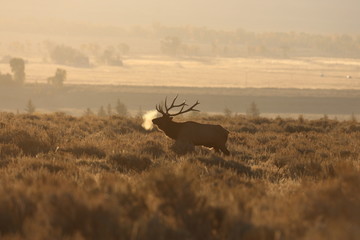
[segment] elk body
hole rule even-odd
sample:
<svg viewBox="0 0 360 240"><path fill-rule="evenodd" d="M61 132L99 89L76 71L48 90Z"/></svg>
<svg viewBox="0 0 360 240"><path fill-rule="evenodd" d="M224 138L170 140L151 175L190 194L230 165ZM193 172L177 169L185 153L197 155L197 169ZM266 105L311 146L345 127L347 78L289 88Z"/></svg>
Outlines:
<svg viewBox="0 0 360 240"><path fill-rule="evenodd" d="M188 105L184 102L181 104L175 104L177 97L177 95L172 102L171 106L168 108L165 98L165 112L162 106L158 105L156 107L157 111L162 114L162 116L152 120L153 123L169 137L177 141L188 143L197 146L203 146L213 148L217 153L220 149L225 155L229 155L230 153L225 145L228 137L229 132L220 125L204 124L191 121L181 122L174 122L172 117L191 111L200 111L193 108L199 104L198 101L192 106L185 110L183 109ZM174 108L181 108L178 113L170 114L169 111Z"/></svg>

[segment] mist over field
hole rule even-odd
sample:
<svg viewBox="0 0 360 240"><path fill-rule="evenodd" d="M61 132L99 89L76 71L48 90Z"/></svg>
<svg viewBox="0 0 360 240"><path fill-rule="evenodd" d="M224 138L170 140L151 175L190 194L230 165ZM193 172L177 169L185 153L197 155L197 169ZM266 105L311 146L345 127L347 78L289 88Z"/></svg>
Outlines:
<svg viewBox="0 0 360 240"><path fill-rule="evenodd" d="M305 0L301 1L279 0L168 1L68 0L13 0L1 4L0 31L0 240L95 239L132 239L287 240L359 239L360 234L360 106L360 0Z"/></svg>
<svg viewBox="0 0 360 240"><path fill-rule="evenodd" d="M75 1L66 0L62 1L53 1L32 0L26 1L14 0L3 5L2 18L19 19L27 19L31 18L42 19L60 19L68 21L118 26L135 25L149 25L155 23L170 25L185 25L206 26L212 28L241 28L249 30L272 32L296 31L301 32L336 33L353 33L358 34L360 30L358 24L360 18L356 11L360 8L360 1L352 0L337 1L339 0L298 1L276 0L269 1L255 0L242 0L208 1L202 0L194 1L186 0L179 2L160 0L152 1L140 0L135 2L110 0L98 1L79 0Z"/></svg>

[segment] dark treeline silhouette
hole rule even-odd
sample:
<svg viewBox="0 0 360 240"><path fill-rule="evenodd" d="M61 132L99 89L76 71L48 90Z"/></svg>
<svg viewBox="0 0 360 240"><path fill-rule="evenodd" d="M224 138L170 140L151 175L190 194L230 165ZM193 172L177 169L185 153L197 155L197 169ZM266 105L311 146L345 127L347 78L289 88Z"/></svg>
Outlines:
<svg viewBox="0 0 360 240"><path fill-rule="evenodd" d="M260 33L248 31L240 29L229 31L211 29L204 27L194 27L192 26L178 27L159 26L154 27L154 35L159 38L163 39L163 47L174 45L178 50L182 48L178 46L183 42L182 49L188 52L189 47L195 49L196 54L202 54L229 57L247 57L256 56L279 57L309 57L313 56L334 57L343 57L360 58L360 36L356 36L344 34L314 34L298 32L264 32ZM203 50L203 45L208 45L207 52ZM179 53L174 48L172 52Z"/></svg>

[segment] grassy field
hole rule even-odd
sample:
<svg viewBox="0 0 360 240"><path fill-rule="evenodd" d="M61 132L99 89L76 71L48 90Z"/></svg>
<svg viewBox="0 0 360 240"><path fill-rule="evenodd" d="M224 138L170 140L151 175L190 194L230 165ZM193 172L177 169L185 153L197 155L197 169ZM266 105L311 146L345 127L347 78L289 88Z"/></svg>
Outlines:
<svg viewBox="0 0 360 240"><path fill-rule="evenodd" d="M125 85L140 86L162 86L232 88L284 88L337 89L360 89L359 61L352 59L310 58L279 59L269 58L172 58L152 56L137 56L124 59L125 67L95 66L91 68L77 68L46 63L39 59L28 59L26 66L27 83L46 83L46 79L54 74L57 67L66 69L68 74L67 84ZM0 64L1 73L10 72L9 64Z"/></svg>
<svg viewBox="0 0 360 240"><path fill-rule="evenodd" d="M222 125L230 131L228 146L232 156L227 157L215 154L210 150L198 147L193 152L188 152L156 130L146 131L141 127L142 119L116 117L73 117L62 114L32 115L0 113L0 239L7 239L261 239L357 239L360 234L360 167L359 163L360 125L357 121L336 121L325 118L311 121L301 118L295 120L278 118L274 119L214 116L194 116L192 120Z"/></svg>

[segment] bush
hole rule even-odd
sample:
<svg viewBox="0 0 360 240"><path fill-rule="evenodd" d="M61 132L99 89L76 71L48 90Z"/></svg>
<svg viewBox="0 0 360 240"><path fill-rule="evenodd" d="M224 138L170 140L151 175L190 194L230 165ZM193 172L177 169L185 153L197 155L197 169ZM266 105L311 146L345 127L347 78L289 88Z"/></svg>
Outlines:
<svg viewBox="0 0 360 240"><path fill-rule="evenodd" d="M109 157L107 161L108 161L114 168L115 169L121 172L125 172L125 173L130 171L141 172L147 169L152 165L152 161L148 158L146 157L142 157L130 154L114 154L110 156Z"/></svg>
<svg viewBox="0 0 360 240"><path fill-rule="evenodd" d="M97 158L102 159L100 158L105 158L106 154L104 151L97 147L93 145L89 144L79 144L81 145L70 146L72 147L67 147L63 149L61 149L61 151L70 153L76 157L76 158L83 157L88 157Z"/></svg>
<svg viewBox="0 0 360 240"><path fill-rule="evenodd" d="M9 234L9 235L23 232L23 228L25 223L27 219L31 219L34 216L37 209L36 204L30 197L23 193L19 192L15 190L8 189L5 193L4 190L0 191L0 233L2 237L5 235Z"/></svg>
<svg viewBox="0 0 360 240"><path fill-rule="evenodd" d="M0 143L0 159L5 159L10 157L14 157L18 156L22 154L22 151L17 145L13 144Z"/></svg>
<svg viewBox="0 0 360 240"><path fill-rule="evenodd" d="M140 151L141 153L150 155L151 156L156 158L159 157L165 153L162 146L157 142L153 141L149 140L151 141L147 141L143 146Z"/></svg>
<svg viewBox="0 0 360 240"><path fill-rule="evenodd" d="M11 143L9 144L15 145L13 149L14 150L17 148L21 150L23 154L27 155L34 156L39 153L41 153L48 152L51 148L49 142L46 141L46 139L41 139L39 135L22 130L14 129L15 130L5 131L1 131L0 134L0 143L6 144ZM11 152L13 151L8 149L7 152Z"/></svg>

